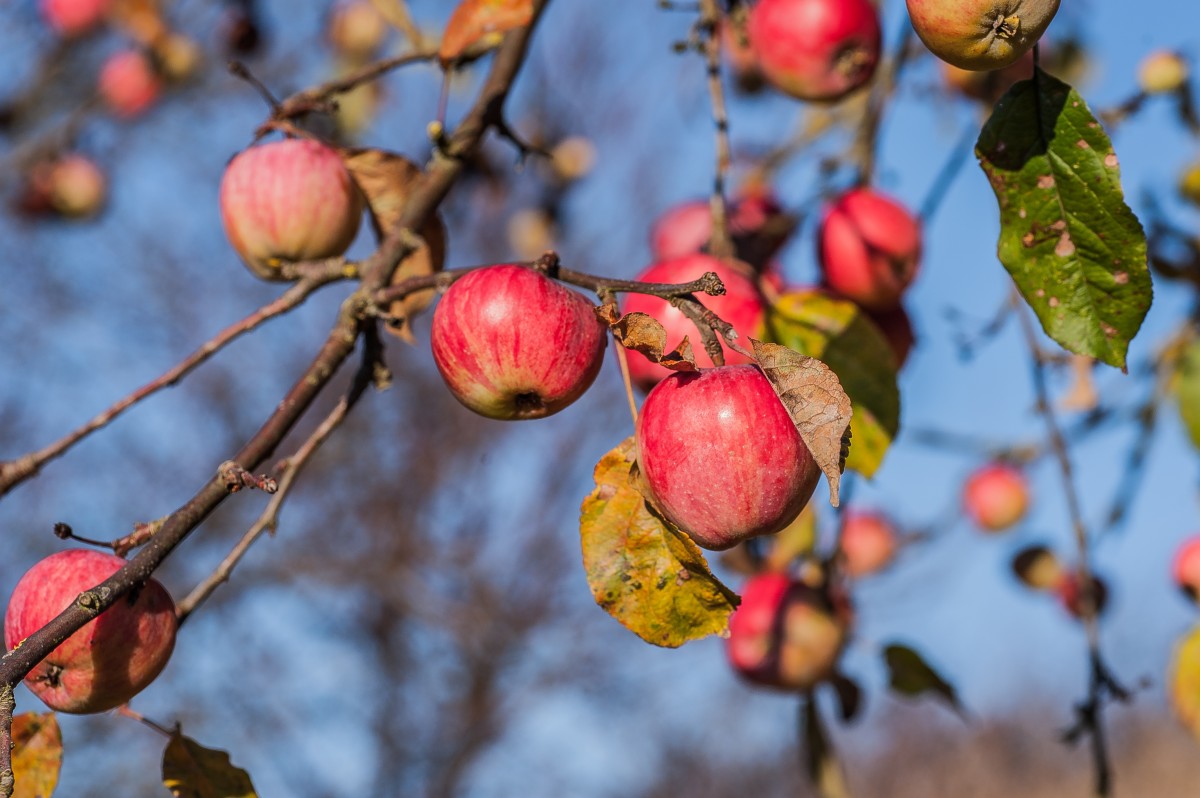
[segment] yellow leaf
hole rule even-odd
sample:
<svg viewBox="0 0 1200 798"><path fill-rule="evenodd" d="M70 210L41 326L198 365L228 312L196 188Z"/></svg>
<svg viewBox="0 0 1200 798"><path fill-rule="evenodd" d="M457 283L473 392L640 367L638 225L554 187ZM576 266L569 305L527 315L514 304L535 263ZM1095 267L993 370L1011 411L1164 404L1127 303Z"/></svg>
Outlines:
<svg viewBox="0 0 1200 798"><path fill-rule="evenodd" d="M206 748L177 732L172 737L164 752L162 771L163 783L175 798L257 798L257 794L247 773L231 763L228 752Z"/></svg>
<svg viewBox="0 0 1200 798"><path fill-rule="evenodd" d="M15 782L14 798L51 798L58 781L63 752L61 733L54 713L23 713L12 718L12 735L13 749L12 764Z"/></svg>

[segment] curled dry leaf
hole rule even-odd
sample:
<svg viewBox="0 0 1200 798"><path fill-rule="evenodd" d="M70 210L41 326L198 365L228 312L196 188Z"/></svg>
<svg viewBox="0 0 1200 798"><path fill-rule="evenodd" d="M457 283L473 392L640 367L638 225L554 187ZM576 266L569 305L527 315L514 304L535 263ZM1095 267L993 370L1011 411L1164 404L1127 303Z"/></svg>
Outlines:
<svg viewBox="0 0 1200 798"><path fill-rule="evenodd" d="M662 324L646 313L634 312L618 317L615 305L605 305L598 308L598 313L609 326L616 340L624 347L638 352L653 362L675 371L696 371L697 367L690 342L686 336L675 350L666 353L666 331Z"/></svg>
<svg viewBox="0 0 1200 798"><path fill-rule="evenodd" d="M376 149L346 149L341 152L344 161L366 198L377 240L381 240L400 223L411 190L422 174L421 167L402 155ZM395 271L391 283L395 285L409 278L428 275L443 270L447 243L446 230L439 216L435 214L420 232L421 241L416 252L404 260ZM435 294L434 288L411 294L391 304L387 312L399 323L384 328L409 343L415 342L408 321L432 304Z"/></svg>
<svg viewBox="0 0 1200 798"><path fill-rule="evenodd" d="M818 359L804 356L786 347L750 339L759 364L792 418L804 442L829 482L831 504L838 507L840 479L849 449L852 406L835 373Z"/></svg>
<svg viewBox="0 0 1200 798"><path fill-rule="evenodd" d="M12 765L15 787L13 798L49 798L56 788L61 767L63 749L61 734L54 713L23 713L13 717L11 734L13 746Z"/></svg>
<svg viewBox="0 0 1200 798"><path fill-rule="evenodd" d="M444 69L464 57L476 56L498 45L504 34L509 31L529 25L532 19L533 0L461 0L447 24L439 52L439 59Z"/></svg>

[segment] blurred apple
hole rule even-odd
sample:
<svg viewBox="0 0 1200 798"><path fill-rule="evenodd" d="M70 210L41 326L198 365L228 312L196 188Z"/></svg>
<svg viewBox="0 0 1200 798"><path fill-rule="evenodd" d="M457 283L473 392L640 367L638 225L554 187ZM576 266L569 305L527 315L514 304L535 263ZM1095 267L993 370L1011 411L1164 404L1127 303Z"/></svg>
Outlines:
<svg viewBox="0 0 1200 798"><path fill-rule="evenodd" d="M126 50L112 55L102 66L98 81L98 92L108 107L117 117L132 118L138 116L154 104L160 93L161 81L149 59L138 50Z"/></svg>
<svg viewBox="0 0 1200 798"><path fill-rule="evenodd" d="M903 294L917 274L921 252L921 225L902 204L869 188L856 188L842 194L826 210L819 232L819 260L825 286L871 311L886 311L898 307Z"/></svg>
<svg viewBox="0 0 1200 798"><path fill-rule="evenodd" d="M996 463L979 468L967 480L963 494L964 509L979 527L985 531L993 532L1002 531L1017 523L1025 515L1029 501L1028 487L1024 475L1014 467L1004 464Z"/></svg>

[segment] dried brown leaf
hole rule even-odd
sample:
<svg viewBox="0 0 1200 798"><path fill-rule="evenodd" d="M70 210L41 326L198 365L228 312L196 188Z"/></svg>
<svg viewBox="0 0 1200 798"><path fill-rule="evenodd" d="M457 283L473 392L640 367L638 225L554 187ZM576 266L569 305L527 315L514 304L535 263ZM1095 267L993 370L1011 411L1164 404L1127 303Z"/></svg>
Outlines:
<svg viewBox="0 0 1200 798"><path fill-rule="evenodd" d="M851 402L833 371L818 359L804 356L786 347L751 339L756 358L793 420L803 440L829 482L831 504L837 507L839 500L840 475L844 469L850 441Z"/></svg>
<svg viewBox="0 0 1200 798"><path fill-rule="evenodd" d="M610 328L616 338L625 348L637 351L653 362L675 371L695 371L697 367L690 342L686 335L677 348L670 352L664 352L666 344L666 332L661 323L645 313L633 312L623 316L615 322L610 322Z"/></svg>
<svg viewBox="0 0 1200 798"><path fill-rule="evenodd" d="M439 52L439 59L444 69L463 56L475 55L477 50L486 50L497 45L506 32L529 25L532 19L533 0L461 0L447 24Z"/></svg>

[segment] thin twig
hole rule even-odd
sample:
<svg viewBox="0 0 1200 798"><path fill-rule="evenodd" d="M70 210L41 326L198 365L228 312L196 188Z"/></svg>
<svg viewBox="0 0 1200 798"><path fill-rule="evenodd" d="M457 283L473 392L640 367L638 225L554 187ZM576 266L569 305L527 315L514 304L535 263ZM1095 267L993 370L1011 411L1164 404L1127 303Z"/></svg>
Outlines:
<svg viewBox="0 0 1200 798"><path fill-rule="evenodd" d="M701 13L698 28L699 37L706 64L707 84L710 97L715 134L715 170L710 205L712 217L712 228L708 251L715 257L723 259L731 258L735 251L729 228L728 207L726 199L726 182L732 159L729 132L729 118L721 78L721 52L720 29L723 16L716 0L700 0Z"/></svg>
<svg viewBox="0 0 1200 798"><path fill-rule="evenodd" d="M274 301L260 308L240 321L224 329L182 361L159 377L126 396L71 433L41 449L0 464L0 496L38 473L46 463L61 456L90 434L106 426L127 410L165 388L170 387L240 336L255 329L270 319L295 309L320 287L346 276L348 266L340 261L328 261L323 268L311 271Z"/></svg>
<svg viewBox="0 0 1200 798"><path fill-rule="evenodd" d="M413 64L429 62L437 56L436 49L422 48L415 51L373 62L342 77L292 95L278 104L273 113L273 118L286 119L307 113L325 104L336 95L349 92L361 85L376 79L396 69Z"/></svg>

